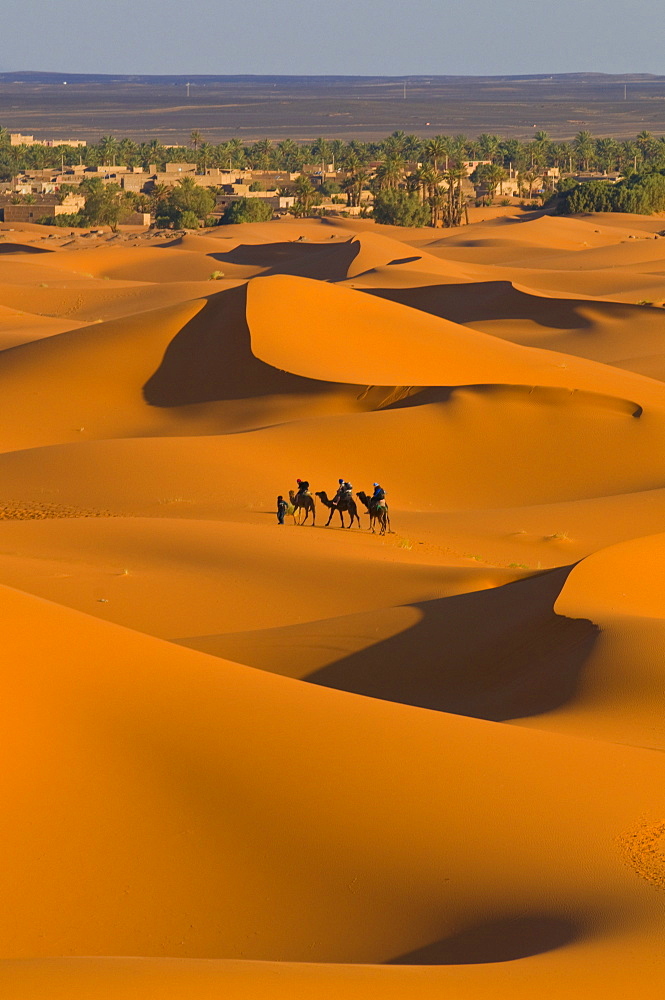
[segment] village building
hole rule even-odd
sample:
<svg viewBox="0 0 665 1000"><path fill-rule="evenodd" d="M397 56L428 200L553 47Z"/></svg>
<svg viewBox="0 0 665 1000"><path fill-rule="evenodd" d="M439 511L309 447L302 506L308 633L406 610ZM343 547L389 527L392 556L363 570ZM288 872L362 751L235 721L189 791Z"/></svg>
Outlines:
<svg viewBox="0 0 665 1000"><path fill-rule="evenodd" d="M33 135L26 135L19 133L9 133L10 146L19 146L23 145L30 146L42 146L51 148L59 146L66 146L76 148L86 148L87 142L83 140L69 139L53 139L41 140L35 139Z"/></svg>
<svg viewBox="0 0 665 1000"><path fill-rule="evenodd" d="M34 200L27 202L23 201L17 204L11 200L17 196L13 195L0 195L0 215L3 222L20 222L37 223L44 219L69 214L74 214L83 209L85 205L85 198L80 195L68 194L62 201L56 194L45 194L34 196Z"/></svg>

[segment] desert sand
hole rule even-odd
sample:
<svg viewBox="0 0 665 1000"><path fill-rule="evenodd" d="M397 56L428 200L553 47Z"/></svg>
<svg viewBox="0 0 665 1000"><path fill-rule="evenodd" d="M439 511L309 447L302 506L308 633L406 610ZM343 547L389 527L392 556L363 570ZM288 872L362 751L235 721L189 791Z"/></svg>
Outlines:
<svg viewBox="0 0 665 1000"><path fill-rule="evenodd" d="M665 466L665 218L598 215L563 219L506 210L479 212L459 231L393 229L362 220L287 220L183 234L86 232L0 225L0 616L2 635L0 995L11 1000L213 1000L375 1000L660 999L665 971L665 719ZM295 488L298 476L331 495L340 476L366 492L378 481L388 490L392 532L341 528L318 503L315 526L276 522L276 496Z"/></svg>

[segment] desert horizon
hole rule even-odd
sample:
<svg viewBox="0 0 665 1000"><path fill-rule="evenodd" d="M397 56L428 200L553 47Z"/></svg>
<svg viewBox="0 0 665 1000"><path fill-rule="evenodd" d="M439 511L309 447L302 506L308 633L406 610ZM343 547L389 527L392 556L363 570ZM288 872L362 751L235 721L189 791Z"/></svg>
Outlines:
<svg viewBox="0 0 665 1000"><path fill-rule="evenodd" d="M310 141L317 137L374 141L396 129L428 138L443 133L477 135L494 131L512 138L528 139L535 130L545 130L558 140L569 140L581 129L590 129L595 135L623 139L645 129L663 134L662 102L665 98L665 75L628 72L511 73L463 75L419 74L388 75L204 74L76 73L75 65L63 72L0 71L0 119L10 131L29 131L43 138L55 133L95 142L109 133L178 145L186 142L192 128L200 129L207 142L219 143L237 135L247 142L264 139Z"/></svg>

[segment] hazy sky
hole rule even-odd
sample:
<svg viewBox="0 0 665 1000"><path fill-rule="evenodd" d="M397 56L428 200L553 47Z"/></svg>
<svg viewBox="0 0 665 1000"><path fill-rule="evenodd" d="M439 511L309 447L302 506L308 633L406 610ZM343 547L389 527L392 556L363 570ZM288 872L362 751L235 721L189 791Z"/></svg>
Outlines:
<svg viewBox="0 0 665 1000"><path fill-rule="evenodd" d="M352 75L483 74L525 74L584 71L665 73L665 0L386 0L113 0L0 0L0 70L30 70L138 74L348 74Z"/></svg>

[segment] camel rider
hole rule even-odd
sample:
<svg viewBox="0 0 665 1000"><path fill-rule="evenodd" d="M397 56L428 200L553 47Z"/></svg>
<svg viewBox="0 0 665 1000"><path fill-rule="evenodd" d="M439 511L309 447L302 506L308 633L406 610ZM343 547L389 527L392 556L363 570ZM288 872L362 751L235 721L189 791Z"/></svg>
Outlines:
<svg viewBox="0 0 665 1000"><path fill-rule="evenodd" d="M385 492L383 488L378 483L374 483L373 486L374 490L370 500L371 503L376 506L385 506Z"/></svg>
<svg viewBox="0 0 665 1000"><path fill-rule="evenodd" d="M310 485L308 481L304 481L300 479L297 479L298 488L297 491L296 496L303 496L309 493Z"/></svg>
<svg viewBox="0 0 665 1000"><path fill-rule="evenodd" d="M352 495L352 485L348 482L341 478L338 481L338 489L333 502L337 504L346 500Z"/></svg>

